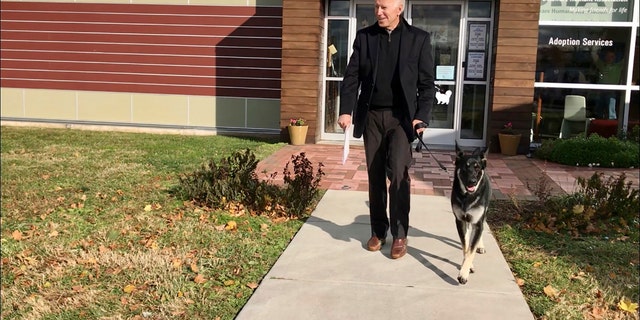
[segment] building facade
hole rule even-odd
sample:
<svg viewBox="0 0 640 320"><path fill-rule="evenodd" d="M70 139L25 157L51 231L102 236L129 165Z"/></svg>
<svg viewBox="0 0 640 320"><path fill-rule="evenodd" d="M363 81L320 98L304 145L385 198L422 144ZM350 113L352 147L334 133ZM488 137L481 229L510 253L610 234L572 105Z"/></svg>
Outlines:
<svg viewBox="0 0 640 320"><path fill-rule="evenodd" d="M341 77L352 51L351 45L358 28L374 23L373 0L281 0L225 1L209 0L187 1L116 1L54 2L2 1L1 89L3 122L10 121L55 123L120 127L166 128L255 135L279 135L286 141L288 119L304 117L309 125L307 143L343 140L342 130L336 125ZM434 52L437 95L426 140L433 145L452 146L457 139L462 146L490 146L493 151L498 149L497 134L508 121L522 136L520 152L526 152L531 141L559 137L566 95L584 96L587 117L602 120L598 125L613 126L615 131L624 130L638 122L638 5L636 0L498 0L406 0L404 16L410 23L431 33Z"/></svg>

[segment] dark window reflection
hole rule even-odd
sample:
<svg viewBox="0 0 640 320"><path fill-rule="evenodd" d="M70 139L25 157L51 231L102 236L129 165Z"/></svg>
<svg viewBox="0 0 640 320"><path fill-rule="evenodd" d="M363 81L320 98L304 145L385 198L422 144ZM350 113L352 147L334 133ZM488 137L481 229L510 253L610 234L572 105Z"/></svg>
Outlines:
<svg viewBox="0 0 640 320"><path fill-rule="evenodd" d="M605 84L622 84L626 83L627 67L626 55L629 51L630 29L615 27L577 27L541 26L539 34L536 81L541 82L576 83Z"/></svg>

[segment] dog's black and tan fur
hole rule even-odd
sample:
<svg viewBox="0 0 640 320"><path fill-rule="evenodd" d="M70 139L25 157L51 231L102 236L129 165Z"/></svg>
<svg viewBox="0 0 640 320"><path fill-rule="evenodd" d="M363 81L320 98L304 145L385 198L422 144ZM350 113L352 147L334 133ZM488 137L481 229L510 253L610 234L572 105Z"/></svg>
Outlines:
<svg viewBox="0 0 640 320"><path fill-rule="evenodd" d="M470 155L465 155L456 142L456 155L454 178L451 199L452 210L455 216L457 231L463 248L463 260L458 277L458 283L465 284L468 280L469 274L474 272L473 261L476 252L481 253L485 252L482 235L491 196L491 188L489 178L485 170L487 163L486 155L487 149L482 150L478 148Z"/></svg>

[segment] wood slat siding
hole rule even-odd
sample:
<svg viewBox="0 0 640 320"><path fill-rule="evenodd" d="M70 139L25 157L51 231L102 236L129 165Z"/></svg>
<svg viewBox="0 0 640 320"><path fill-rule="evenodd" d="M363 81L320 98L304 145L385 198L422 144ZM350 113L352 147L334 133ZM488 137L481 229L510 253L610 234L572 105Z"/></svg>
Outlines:
<svg viewBox="0 0 640 320"><path fill-rule="evenodd" d="M80 3L22 2L2 1L1 20L1 87L176 94L276 99L280 98L281 85L282 29L282 7L199 6Z"/></svg>
<svg viewBox="0 0 640 320"><path fill-rule="evenodd" d="M324 15L324 6L323 1L313 0L283 0L282 53L282 82L281 105L281 119L282 135L284 139L288 139L288 132L286 128L291 118L305 117L309 125L306 143L315 143L318 137L317 128L319 108L321 101L322 84L321 79L321 49Z"/></svg>
<svg viewBox="0 0 640 320"><path fill-rule="evenodd" d="M538 25L540 4L538 0L499 0L498 5L496 25L495 65L495 71L493 80L492 109L489 125L489 138L492 152L498 151L499 144L497 140L497 134L507 122L512 122L515 129L523 135L520 147L521 151L528 147L529 131L531 127L531 115L533 99L537 48L538 28L532 28Z"/></svg>

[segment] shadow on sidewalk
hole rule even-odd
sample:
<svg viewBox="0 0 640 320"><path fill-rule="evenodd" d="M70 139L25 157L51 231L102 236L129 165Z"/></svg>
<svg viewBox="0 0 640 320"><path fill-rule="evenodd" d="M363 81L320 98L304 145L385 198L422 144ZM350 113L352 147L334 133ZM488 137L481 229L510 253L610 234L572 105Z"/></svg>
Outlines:
<svg viewBox="0 0 640 320"><path fill-rule="evenodd" d="M451 265L457 269L460 269L460 264L452 261L450 259L419 249L412 245L412 242L425 243L417 238L422 238L433 239L458 250L462 250L459 241L446 237L430 233L414 227L409 228L409 243L407 251L408 255L412 257L447 283L455 286L459 285L457 280L446 273L430 261L438 260ZM369 228L369 214L361 214L356 216L351 223L344 225L340 225L328 220L314 216L309 217L305 224L316 227L324 231L334 239L346 242L356 241L361 243L363 250L367 250L366 243L370 235L368 234L358 234L356 224ZM387 236L388 243L383 247L383 252L390 249L391 241L391 237ZM386 253L382 253L389 259L391 259Z"/></svg>

